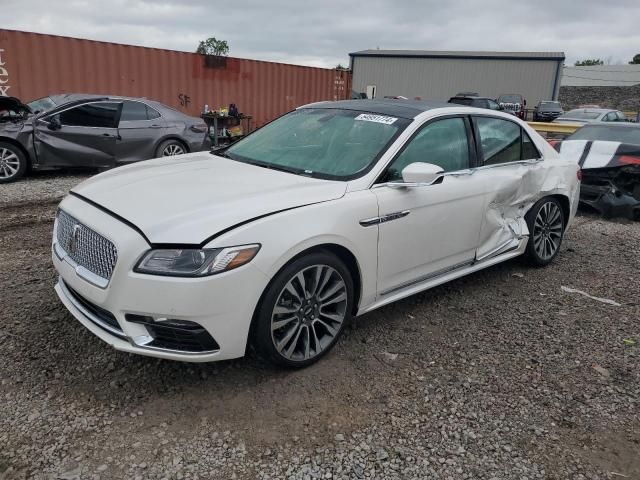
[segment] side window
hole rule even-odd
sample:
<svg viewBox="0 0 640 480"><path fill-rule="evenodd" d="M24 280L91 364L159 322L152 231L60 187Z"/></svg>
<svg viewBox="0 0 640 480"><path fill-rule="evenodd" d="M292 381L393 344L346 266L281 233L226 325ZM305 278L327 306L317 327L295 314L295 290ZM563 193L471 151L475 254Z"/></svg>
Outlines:
<svg viewBox="0 0 640 480"><path fill-rule="evenodd" d="M521 130L520 126L513 122L496 118L482 117L475 117L476 124L480 139L481 147L484 159L483 165L493 165L521 160Z"/></svg>
<svg viewBox="0 0 640 480"><path fill-rule="evenodd" d="M60 121L62 125L71 126L94 127L105 128L116 128L117 126L119 103L103 102L96 102L75 107L68 110L64 111L59 114Z"/></svg>
<svg viewBox="0 0 640 480"><path fill-rule="evenodd" d="M145 104L138 102L124 100L122 110L120 121L144 121L148 120L147 111L147 107Z"/></svg>
<svg viewBox="0 0 640 480"><path fill-rule="evenodd" d="M500 105L496 102L492 100L488 100L489 108L493 110L500 110Z"/></svg>
<svg viewBox="0 0 640 480"><path fill-rule="evenodd" d="M444 171L454 171L469 168L469 148L465 123L463 118L450 118L432 122L422 128L416 136L412 138L388 169L383 181L398 181L402 179L401 171L410 164L418 162L434 164L442 167Z"/></svg>
<svg viewBox="0 0 640 480"><path fill-rule="evenodd" d="M538 159L542 156L533 142L528 134L522 129L522 160L528 160Z"/></svg>
<svg viewBox="0 0 640 480"><path fill-rule="evenodd" d="M617 116L615 112L609 112L603 119L603 121L612 122L610 121L615 121L617 120Z"/></svg>
<svg viewBox="0 0 640 480"><path fill-rule="evenodd" d="M158 118L161 116L159 112L152 108L147 105L146 107L147 111L147 117L149 120Z"/></svg>
<svg viewBox="0 0 640 480"><path fill-rule="evenodd" d="M617 121L621 122L625 122L627 121L626 117L624 113L620 111L618 111L617 113L616 111L617 117Z"/></svg>

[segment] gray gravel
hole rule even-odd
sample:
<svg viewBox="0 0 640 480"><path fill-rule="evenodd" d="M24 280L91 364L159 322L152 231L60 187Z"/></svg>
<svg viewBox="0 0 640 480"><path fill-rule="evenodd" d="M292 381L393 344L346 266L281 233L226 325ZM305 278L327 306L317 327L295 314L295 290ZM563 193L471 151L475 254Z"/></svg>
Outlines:
<svg viewBox="0 0 640 480"><path fill-rule="evenodd" d="M544 269L531 269L515 261L486 270L378 310L358 320L329 355L315 366L298 372L269 369L253 357L219 364L191 365L117 353L88 332L64 310L52 290L55 276L50 264L49 238L54 205L0 208L0 380L0 478L263 479L609 479L640 478L640 307L638 302L640 255L640 224L606 222L591 216L579 216L554 264ZM562 290L562 285L617 302L618 307Z"/></svg>
<svg viewBox="0 0 640 480"><path fill-rule="evenodd" d="M18 181L6 184L0 184L0 208L17 204L40 203L44 203L51 202L62 199L72 187L84 180L90 176L95 175L98 171L83 169L85 170L67 172L61 171L39 172L35 172L23 178Z"/></svg>

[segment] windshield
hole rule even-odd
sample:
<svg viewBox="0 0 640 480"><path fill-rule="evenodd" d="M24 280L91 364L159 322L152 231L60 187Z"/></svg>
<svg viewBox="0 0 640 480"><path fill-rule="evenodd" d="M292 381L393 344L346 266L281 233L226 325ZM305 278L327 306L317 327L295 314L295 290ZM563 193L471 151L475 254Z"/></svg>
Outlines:
<svg viewBox="0 0 640 480"><path fill-rule="evenodd" d="M43 112L55 107L56 103L49 97L42 97L44 98L37 99L32 101L27 104L34 113L38 113Z"/></svg>
<svg viewBox="0 0 640 480"><path fill-rule="evenodd" d="M576 109L565 113L564 117L576 119L597 119L602 114L599 112L592 112L584 110Z"/></svg>
<svg viewBox="0 0 640 480"><path fill-rule="evenodd" d="M640 145L640 126L636 127L619 126L611 125L594 125L582 127L566 139L569 140L580 140L609 141L630 144Z"/></svg>
<svg viewBox="0 0 640 480"><path fill-rule="evenodd" d="M390 144L411 121L383 115L336 109L317 109L309 108L292 112L268 124L232 146L220 155L236 160L298 174L328 179L346 180L360 176L370 169Z"/></svg>
<svg viewBox="0 0 640 480"><path fill-rule="evenodd" d="M501 103L522 103L522 97L519 95L503 95L499 97L498 102Z"/></svg>
<svg viewBox="0 0 640 480"><path fill-rule="evenodd" d="M449 103L459 104L462 105L471 106L473 102L473 99L469 98L450 98Z"/></svg>
<svg viewBox="0 0 640 480"><path fill-rule="evenodd" d="M540 102L540 109L545 110L561 110L561 106L559 102L543 101L544 102Z"/></svg>

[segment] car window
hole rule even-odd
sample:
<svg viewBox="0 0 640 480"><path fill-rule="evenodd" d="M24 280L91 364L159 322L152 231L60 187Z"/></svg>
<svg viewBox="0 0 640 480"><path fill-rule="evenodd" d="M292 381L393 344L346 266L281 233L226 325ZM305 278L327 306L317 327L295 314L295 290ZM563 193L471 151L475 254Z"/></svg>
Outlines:
<svg viewBox="0 0 640 480"><path fill-rule="evenodd" d="M521 130L522 138L522 152L521 159L526 160L537 159L541 157L540 153L528 134L523 130Z"/></svg>
<svg viewBox="0 0 640 480"><path fill-rule="evenodd" d="M609 112L603 119L603 121L615 121L617 120L617 116L615 112Z"/></svg>
<svg viewBox="0 0 640 480"><path fill-rule="evenodd" d="M429 123L413 138L409 142L388 168L387 173L384 177L384 181L398 181L402 179L401 171L410 164L418 162L434 164L442 167L445 172L464 169L469 167L469 148L465 123L462 118L450 118Z"/></svg>
<svg viewBox="0 0 640 480"><path fill-rule="evenodd" d="M618 111L616 112L617 116L617 121L625 122L627 121L626 117L624 113L620 111Z"/></svg>
<svg viewBox="0 0 640 480"><path fill-rule="evenodd" d="M147 111L147 117L149 120L158 118L161 116L160 113L151 107L147 105L146 107Z"/></svg>
<svg viewBox="0 0 640 480"><path fill-rule="evenodd" d="M500 110L500 105L496 102L492 100L488 100L489 108L493 110Z"/></svg>
<svg viewBox="0 0 640 480"><path fill-rule="evenodd" d="M146 105L142 103L133 101L129 101L125 100L123 104L120 121L135 121L148 120L147 109Z"/></svg>
<svg viewBox="0 0 640 480"><path fill-rule="evenodd" d="M484 161L483 165L493 165L521 160L521 130L520 126L513 122L496 118L482 117L475 117L477 128L479 134Z"/></svg>
<svg viewBox="0 0 640 480"><path fill-rule="evenodd" d="M60 121L61 125L74 126L109 128L114 128L117 126L119 103L107 102L96 102L83 105L64 111L59 114Z"/></svg>

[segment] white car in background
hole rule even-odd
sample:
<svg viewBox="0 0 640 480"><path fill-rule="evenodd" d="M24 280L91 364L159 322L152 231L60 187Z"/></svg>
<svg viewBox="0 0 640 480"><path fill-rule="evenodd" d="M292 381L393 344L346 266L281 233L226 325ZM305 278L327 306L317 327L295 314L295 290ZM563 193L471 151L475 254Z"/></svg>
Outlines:
<svg viewBox="0 0 640 480"><path fill-rule="evenodd" d="M597 108L581 108L568 111L554 120L553 123L569 123L582 125L585 124L603 122L626 122L628 121L623 112L617 110Z"/></svg>
<svg viewBox="0 0 640 480"><path fill-rule="evenodd" d="M350 318L445 282L524 254L535 265L547 265L558 254L563 236L577 207L580 167L573 161L565 160L527 124L509 114L446 104L399 100L360 100L318 103L298 108L224 150L148 161L107 171L77 186L60 204L53 233L53 261L60 277L55 289L65 306L87 329L119 350L169 359L200 362L242 357L251 342L262 357L280 366L301 367L315 362L333 346Z"/></svg>

